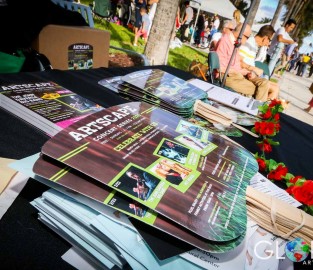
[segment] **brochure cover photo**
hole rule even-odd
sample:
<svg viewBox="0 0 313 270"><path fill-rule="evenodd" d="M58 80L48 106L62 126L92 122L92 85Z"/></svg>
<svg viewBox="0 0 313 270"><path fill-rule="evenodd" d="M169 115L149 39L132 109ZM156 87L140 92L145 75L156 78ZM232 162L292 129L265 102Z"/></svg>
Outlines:
<svg viewBox="0 0 313 270"><path fill-rule="evenodd" d="M187 122L178 116L145 103L137 102L132 102L105 109L91 115L63 130L45 144L42 148L42 153L116 190L135 201L163 215L194 233L211 241L230 241L244 234L246 229L245 189L249 181L258 170L258 166L253 156L246 150L216 135L209 133L203 128L190 125L190 130L200 129L195 132L185 133L183 126ZM188 139L193 140L192 145Z"/></svg>

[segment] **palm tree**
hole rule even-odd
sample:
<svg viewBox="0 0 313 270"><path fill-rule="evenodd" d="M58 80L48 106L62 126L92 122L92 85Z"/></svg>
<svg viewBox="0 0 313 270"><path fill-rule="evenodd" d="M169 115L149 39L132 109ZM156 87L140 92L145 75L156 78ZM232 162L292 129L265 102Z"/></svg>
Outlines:
<svg viewBox="0 0 313 270"><path fill-rule="evenodd" d="M313 22L312 18L313 10L313 2L311 1L304 0L295 17L298 23L295 30L295 36L297 36L301 42L300 43L301 45L303 38L313 34Z"/></svg>
<svg viewBox="0 0 313 270"><path fill-rule="evenodd" d="M250 7L251 9L249 17L247 21L247 25L248 23L251 27L253 25L256 14L259 8L259 7L261 0L255 0L251 1Z"/></svg>
<svg viewBox="0 0 313 270"><path fill-rule="evenodd" d="M284 23L283 23L285 26L285 22L286 23L288 19L292 18L292 13L296 6L296 4L299 2L292 0L287 0L286 5L287 3L287 11L285 15L284 16Z"/></svg>
<svg viewBox="0 0 313 270"><path fill-rule="evenodd" d="M257 23L262 24L266 24L271 22L272 20L273 19L266 17L264 17L260 19Z"/></svg>
<svg viewBox="0 0 313 270"><path fill-rule="evenodd" d="M274 16L271 23L271 24L274 28L279 17L283 7L286 1L287 0L279 0L279 1L278 5L274 14Z"/></svg>
<svg viewBox="0 0 313 270"><path fill-rule="evenodd" d="M169 49L172 33L174 30L175 20L176 16L176 12L172 11L177 11L179 4L179 0L163 0L159 1L156 12L145 49L144 53L149 60L152 65L162 65L167 63Z"/></svg>

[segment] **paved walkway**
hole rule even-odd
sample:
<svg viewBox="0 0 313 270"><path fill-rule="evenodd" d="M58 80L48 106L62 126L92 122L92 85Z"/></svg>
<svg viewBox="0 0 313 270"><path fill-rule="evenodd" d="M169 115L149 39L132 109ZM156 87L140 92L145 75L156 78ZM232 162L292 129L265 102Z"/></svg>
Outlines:
<svg viewBox="0 0 313 270"><path fill-rule="evenodd" d="M309 114L302 109L308 107L308 103L311 99L312 95L309 89L310 86L313 82L313 78L300 77L288 72L285 72L278 82L281 90L280 94L280 98L282 98L290 102L289 106L284 111L284 113L300 120L313 126L313 108Z"/></svg>

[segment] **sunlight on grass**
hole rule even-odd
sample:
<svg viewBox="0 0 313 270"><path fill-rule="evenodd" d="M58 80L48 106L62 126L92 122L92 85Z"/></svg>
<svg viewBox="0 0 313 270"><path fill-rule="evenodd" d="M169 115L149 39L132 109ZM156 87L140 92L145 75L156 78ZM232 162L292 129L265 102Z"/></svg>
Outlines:
<svg viewBox="0 0 313 270"><path fill-rule="evenodd" d="M142 54L144 53L144 45L143 40L139 40L137 48L133 46L134 34L131 30L127 28L113 23L109 23L103 20L95 19L95 26L96 28L109 31L111 33L111 37L110 44L114 46L123 48L135 51ZM180 48L171 49L169 53L168 64L169 65L183 70L187 70L190 63L193 59L198 59L202 63L206 63L207 59L207 53L200 52L195 49L185 45Z"/></svg>
<svg viewBox="0 0 313 270"><path fill-rule="evenodd" d="M111 34L110 45L134 51L143 55L144 51L144 45L143 40L139 39L137 47L133 46L134 38L134 33L129 29L123 26L118 25L114 23L110 23L103 19L94 18L95 28L109 31ZM184 45L180 48L171 49L169 53L168 61L168 65L175 67L182 70L187 70L189 65L192 60L196 59L205 64L207 63L207 53L202 52L188 46ZM81 0L80 3L87 5L92 4L93 0Z"/></svg>

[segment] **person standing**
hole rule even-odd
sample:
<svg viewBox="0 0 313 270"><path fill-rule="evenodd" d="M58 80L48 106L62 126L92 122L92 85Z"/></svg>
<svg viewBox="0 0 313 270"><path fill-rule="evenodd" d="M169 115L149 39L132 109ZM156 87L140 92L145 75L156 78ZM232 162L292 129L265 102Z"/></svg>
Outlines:
<svg viewBox="0 0 313 270"><path fill-rule="evenodd" d="M308 78L312 78L311 77L313 73L313 58L311 58L310 65L310 69Z"/></svg>
<svg viewBox="0 0 313 270"><path fill-rule="evenodd" d="M181 23L180 31L181 35L180 38L182 42L185 42L187 38L185 35L186 29L189 28L191 22L193 18L193 10L191 6L190 8L190 1L185 1L184 3L185 9L185 13L184 18Z"/></svg>
<svg viewBox="0 0 313 270"><path fill-rule="evenodd" d="M276 32L269 48L267 55L268 64L270 75L272 74L277 63L280 58L285 45L288 44L293 44L294 42L288 33L290 33L294 29L296 25L296 21L293 19L289 19L286 23L284 27L279 28Z"/></svg>
<svg viewBox="0 0 313 270"><path fill-rule="evenodd" d="M200 14L200 15L197 21L196 28L197 29L195 33L195 45L196 47L200 48L200 43L205 26L205 21L204 14Z"/></svg>
<svg viewBox="0 0 313 270"><path fill-rule="evenodd" d="M220 25L220 21L218 16L216 13L215 16L213 18L213 22L210 34L210 42L212 38L215 33L217 33Z"/></svg>
<svg viewBox="0 0 313 270"><path fill-rule="evenodd" d="M305 73L306 73L307 67L308 65L311 60L311 58L309 53L305 54L307 55L303 55L300 61L300 62L297 73L296 75L299 76L304 77Z"/></svg>
<svg viewBox="0 0 313 270"><path fill-rule="evenodd" d="M280 65L277 66L274 71L277 74L286 67L287 63L290 61L291 57L292 54L295 49L298 45L298 38L295 38L294 41L296 41L292 44L287 45L284 50L281 57L281 61Z"/></svg>
<svg viewBox="0 0 313 270"><path fill-rule="evenodd" d="M150 25L148 31L148 35L149 35L153 21L156 11L158 2L160 1L158 0L149 0L148 4L150 5L149 11L148 14L150 21Z"/></svg>
<svg viewBox="0 0 313 270"><path fill-rule="evenodd" d="M135 35L137 34L138 30L141 26L142 22L142 17L140 11L140 10L143 6L146 10L147 7L146 0L135 0L135 24L134 31Z"/></svg>
<svg viewBox="0 0 313 270"><path fill-rule="evenodd" d="M151 25L150 19L147 13L147 11L145 7L141 7L140 12L140 14L142 18L142 23L140 28L137 33L136 33L134 42L133 46L137 46L139 36L143 36L144 42L146 43L148 35L148 32L150 28L150 23Z"/></svg>
<svg viewBox="0 0 313 270"><path fill-rule="evenodd" d="M297 61L299 61L300 54L299 53L299 49L297 46L294 50L292 55L291 56L291 60L289 62L289 67L287 69L288 72L292 71L292 70L294 67Z"/></svg>

